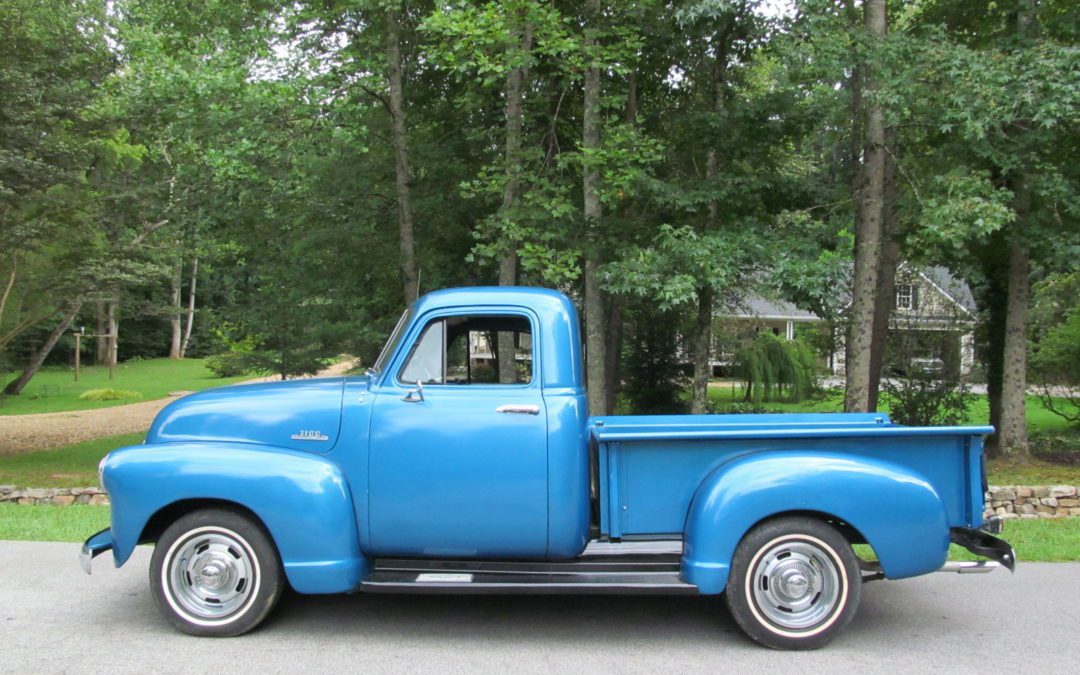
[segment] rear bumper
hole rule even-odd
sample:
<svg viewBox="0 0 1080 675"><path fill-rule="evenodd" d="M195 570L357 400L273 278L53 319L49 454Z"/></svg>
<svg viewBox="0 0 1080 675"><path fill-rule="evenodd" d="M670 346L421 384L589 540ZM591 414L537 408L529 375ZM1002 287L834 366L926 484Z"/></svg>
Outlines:
<svg viewBox="0 0 1080 675"><path fill-rule="evenodd" d="M106 528L88 538L83 545L79 557L80 566L87 575L91 574L92 568L92 560L99 555L113 549L113 541L110 528Z"/></svg>
<svg viewBox="0 0 1080 675"><path fill-rule="evenodd" d="M1015 570L1016 558L1014 550L1007 542L992 535L985 530L978 529L954 528L950 532L950 541L966 549L976 555L987 558L995 563L1006 568L1011 572ZM976 563L956 566L944 571L973 572L990 571L996 566ZM1001 532L1000 520L994 519L988 523L990 531Z"/></svg>

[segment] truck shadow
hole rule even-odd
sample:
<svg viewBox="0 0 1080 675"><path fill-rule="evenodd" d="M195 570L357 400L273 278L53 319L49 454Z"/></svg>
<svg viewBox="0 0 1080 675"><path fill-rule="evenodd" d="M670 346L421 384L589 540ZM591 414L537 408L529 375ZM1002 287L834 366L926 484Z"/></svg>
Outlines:
<svg viewBox="0 0 1080 675"><path fill-rule="evenodd" d="M401 595L361 594L346 596L303 596L289 591L265 627L264 631L313 632L326 638L334 634L349 634L377 641L425 640L440 639L448 642L475 645L478 640L503 647L544 642L578 647L610 648L620 645L640 647L645 642L668 641L760 649L740 632L721 597L590 595ZM905 611L889 611L887 599L876 603L873 592L863 595L871 606L864 608L844 633L847 635L886 633L910 618Z"/></svg>

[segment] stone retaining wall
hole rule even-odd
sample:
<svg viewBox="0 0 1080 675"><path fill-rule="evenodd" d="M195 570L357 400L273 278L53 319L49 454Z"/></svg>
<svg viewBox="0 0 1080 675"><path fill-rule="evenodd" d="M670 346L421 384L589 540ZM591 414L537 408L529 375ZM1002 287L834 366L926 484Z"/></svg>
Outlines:
<svg viewBox="0 0 1080 675"><path fill-rule="evenodd" d="M1080 516L1080 499L1078 499L1078 486L1057 485L1055 486L990 486L989 491L985 494L986 504L984 515L998 515L1006 519L1029 519Z"/></svg>
<svg viewBox="0 0 1080 675"><path fill-rule="evenodd" d="M1080 516L1080 486L991 486L985 497L986 501L985 516L998 515L1006 519L1029 519ZM16 489L13 485L0 486L0 503L37 504L54 504L59 505L82 504L106 505L110 502L105 492L95 487L73 488L38 488Z"/></svg>
<svg viewBox="0 0 1080 675"><path fill-rule="evenodd" d="M105 492L97 487L71 488L37 488L17 489L13 486L5 485L0 487L0 503L37 504L51 504L60 505L81 504L108 505L109 501Z"/></svg>

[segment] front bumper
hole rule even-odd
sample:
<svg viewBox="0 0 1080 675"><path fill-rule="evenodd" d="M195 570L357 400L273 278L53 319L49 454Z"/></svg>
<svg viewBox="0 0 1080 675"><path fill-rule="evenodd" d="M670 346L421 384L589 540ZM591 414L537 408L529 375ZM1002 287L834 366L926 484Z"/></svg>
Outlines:
<svg viewBox="0 0 1080 675"><path fill-rule="evenodd" d="M99 555L113 549L113 541L110 528L106 528L88 538L83 545L79 557L80 566L87 575L91 574L92 568L92 560Z"/></svg>

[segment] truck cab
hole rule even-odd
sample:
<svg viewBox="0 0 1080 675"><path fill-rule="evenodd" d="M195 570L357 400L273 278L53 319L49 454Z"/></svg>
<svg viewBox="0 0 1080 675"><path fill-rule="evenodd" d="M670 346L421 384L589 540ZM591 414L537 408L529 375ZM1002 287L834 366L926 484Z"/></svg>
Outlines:
<svg viewBox="0 0 1080 675"><path fill-rule="evenodd" d="M551 289L501 288L448 289L423 296L402 316L376 363L362 376L227 387L187 396L162 409L142 445L113 451L102 463L102 480L113 504L111 528L88 538L81 557L88 572L95 556L111 550L117 567L125 563L138 543L154 543L151 587L166 619L185 632L211 636L240 634L255 627L271 611L285 583L300 593L375 592L490 593L668 593L724 595L734 618L750 637L771 647L812 648L828 643L854 615L864 580L904 578L933 571L985 572L1015 564L1013 549L987 531L999 523L982 523L982 438L990 427L903 428L879 414L588 416L578 315L570 298ZM950 541L990 559L979 563L947 563ZM857 559L853 544L869 544L877 561Z"/></svg>

